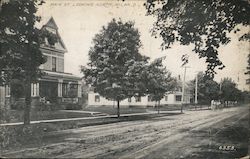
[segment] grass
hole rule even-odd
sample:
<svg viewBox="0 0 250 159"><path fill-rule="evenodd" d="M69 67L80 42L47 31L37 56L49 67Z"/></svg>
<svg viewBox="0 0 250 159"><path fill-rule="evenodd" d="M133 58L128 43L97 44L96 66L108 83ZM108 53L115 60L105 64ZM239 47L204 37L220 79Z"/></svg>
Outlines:
<svg viewBox="0 0 250 159"><path fill-rule="evenodd" d="M93 116L89 113L77 112L69 112L71 111L66 112L58 110L45 110L47 111L32 110L30 116L31 114L31 121L42 120L58 119L73 118L89 117ZM21 110L0 110L0 123L5 123L22 122L23 120L23 111ZM120 110L120 114L144 113L145 113L149 111L156 111L159 109L156 107L148 107L138 106L134 107L130 106L132 107L121 107ZM86 111L88 111L104 113L110 115L115 115L117 114L117 110L116 106L92 106L90 107L86 107L81 110ZM180 105L175 105L177 106L160 106L160 111L180 110Z"/></svg>
<svg viewBox="0 0 250 159"><path fill-rule="evenodd" d="M58 119L73 118L90 117L93 116L89 113L78 112L74 112L66 111L68 112L57 110L42 111L36 110L32 110L30 116L31 114L31 121L42 120ZM21 110L0 110L0 123L5 123L22 122L23 120L23 111ZM136 106L130 107L120 107L120 114L144 113L148 112L149 111L157 111L158 107L150 107ZM88 111L104 113L110 115L115 115L117 114L117 110L116 106L92 106L90 107L86 107L81 110L86 111ZM179 105L170 105L166 106L159 106L160 111L170 111L175 110L180 111L181 106ZM184 111L187 110L195 110L191 104L190 106L185 106L183 107ZM203 105L204 106L198 106L196 110L203 110L200 108L207 108L207 106Z"/></svg>
<svg viewBox="0 0 250 159"><path fill-rule="evenodd" d="M30 115L31 119L31 121L42 120L59 119L70 118L74 118L89 117L92 115L87 113L69 112L65 112L57 110L53 111L38 111L32 110ZM3 123L22 122L23 120L23 111L21 110L2 110L0 113L0 122Z"/></svg>
<svg viewBox="0 0 250 159"><path fill-rule="evenodd" d="M31 110L30 116L31 120L31 121L44 120L57 119L74 118L89 117L93 116L89 113L86 113L74 111L70 112L70 111L50 110L43 111L35 110ZM20 110L0 110L0 123L8 123L19 122L23 122L23 117L24 111ZM117 113L117 108L112 106L99 106L97 107L87 107L82 109L82 111L87 111L104 113L110 115L116 115ZM145 113L149 111L157 111L157 108L151 107L147 108L143 107L136 106L138 107L121 107L120 110L120 114L126 114L141 113ZM169 107L163 106L165 107L160 107L160 110L168 110ZM178 111L178 109L180 108L176 107Z"/></svg>
<svg viewBox="0 0 250 159"><path fill-rule="evenodd" d="M125 107L121 106L120 109L120 114L124 114L141 113L145 113L149 111L157 111L158 109L158 107L153 107L137 106L133 106ZM83 108L83 110L88 111L98 112L105 113L111 115L116 115L117 113L117 106L89 106L91 107L87 107ZM159 107L160 111L174 111L182 109L180 105L172 105L164 106L162 105Z"/></svg>

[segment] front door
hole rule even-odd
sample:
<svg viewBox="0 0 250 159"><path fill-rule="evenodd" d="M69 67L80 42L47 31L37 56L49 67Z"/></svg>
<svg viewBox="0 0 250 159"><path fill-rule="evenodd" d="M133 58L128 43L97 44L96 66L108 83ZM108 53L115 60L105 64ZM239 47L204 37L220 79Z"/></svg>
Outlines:
<svg viewBox="0 0 250 159"><path fill-rule="evenodd" d="M49 101L51 103L55 103L57 102L58 92L58 83L56 82L44 81L40 81L40 90L39 88L40 97L45 97L46 101Z"/></svg>

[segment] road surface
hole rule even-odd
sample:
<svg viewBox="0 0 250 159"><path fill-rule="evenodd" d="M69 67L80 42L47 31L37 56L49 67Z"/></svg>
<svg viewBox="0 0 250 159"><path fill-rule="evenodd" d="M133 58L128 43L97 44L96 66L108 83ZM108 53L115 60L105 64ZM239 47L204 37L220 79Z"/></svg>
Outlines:
<svg viewBox="0 0 250 159"><path fill-rule="evenodd" d="M163 116L150 119L124 122L93 126L48 133L43 139L43 144L35 145L31 148L25 148L25 144L21 150L2 151L2 156L7 157L17 157L15 158L26 157L39 158L43 157L47 158L51 157L62 158L211 158L205 154L209 151L217 152L221 155L228 152L218 150L218 146L213 137L221 131L220 128L225 128L233 125L243 118L246 118L249 114L248 107L235 107L221 110L217 110L187 111L183 114L168 116ZM233 145L235 150L238 145ZM211 130L216 128L216 132ZM216 158L217 156L212 156Z"/></svg>

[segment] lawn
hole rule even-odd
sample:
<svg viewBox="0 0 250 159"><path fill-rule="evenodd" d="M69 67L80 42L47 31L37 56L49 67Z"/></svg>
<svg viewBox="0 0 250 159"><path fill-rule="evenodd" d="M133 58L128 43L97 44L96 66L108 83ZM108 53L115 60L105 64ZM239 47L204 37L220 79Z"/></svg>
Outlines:
<svg viewBox="0 0 250 159"><path fill-rule="evenodd" d="M150 106L151 107L139 106L133 106L127 107L121 106L120 109L120 114L124 114L141 113L145 113L154 111L158 111L158 107L154 107ZM117 106L91 106L83 108L84 111L88 111L99 112L111 115L116 115L117 113ZM181 105L162 105L159 107L160 111L174 111L179 110L181 109Z"/></svg>
<svg viewBox="0 0 250 159"><path fill-rule="evenodd" d="M74 118L89 117L92 115L88 113L70 112L64 112L59 110L49 111L42 111L32 110L31 113L31 121L42 120L59 119L70 118ZM9 122L7 123L16 122L22 122L23 120L23 111L21 110L11 110L3 111L3 109L0 113L0 122L3 123Z"/></svg>
<svg viewBox="0 0 250 159"><path fill-rule="evenodd" d="M44 120L56 119L75 118L89 117L93 116L90 112L99 112L108 115L116 115L117 113L117 109L116 107L108 106L100 106L96 107L88 107L81 109L83 110L72 111L68 110L66 111L56 110L44 111L32 110L30 115L31 117L31 121ZM23 120L23 111L21 110L0 110L0 123L5 123L22 122ZM120 110L120 114L125 114L142 113L146 113L150 111L157 111L157 108L149 107L151 108L139 107L121 107ZM166 110L166 108L162 107L161 106L160 110ZM86 112L83 111L90 111L88 112L90 113Z"/></svg>
<svg viewBox="0 0 250 159"><path fill-rule="evenodd" d="M92 106L90 107L86 107L81 110L73 111L67 110L69 111L54 110L46 111L32 110L31 113L31 121L42 120L59 119L72 118L76 118L89 117L94 116L90 113L85 112L83 111L98 112L109 115L115 115L117 114L117 110L116 106ZM22 122L23 120L23 111L21 110L0 110L0 123L5 123ZM141 113L145 113L154 111L158 111L158 107L148 107L138 106L134 107L130 106L132 107L121 107L120 110L120 114L126 114ZM170 111L174 110L175 111L179 111L181 107L180 105L170 105L166 106L161 106L159 107L160 111ZM186 110L196 110L194 107L190 106L184 106L183 109ZM202 110L200 109L209 108L206 106L201 106L203 107L197 106L197 110Z"/></svg>

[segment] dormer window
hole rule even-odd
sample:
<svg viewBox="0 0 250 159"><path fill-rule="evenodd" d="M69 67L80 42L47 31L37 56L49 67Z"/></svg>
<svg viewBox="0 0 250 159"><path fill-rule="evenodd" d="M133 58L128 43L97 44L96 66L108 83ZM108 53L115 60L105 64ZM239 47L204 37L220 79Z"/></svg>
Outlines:
<svg viewBox="0 0 250 159"><path fill-rule="evenodd" d="M45 45L48 46L49 46L48 39L49 38L45 37Z"/></svg>

